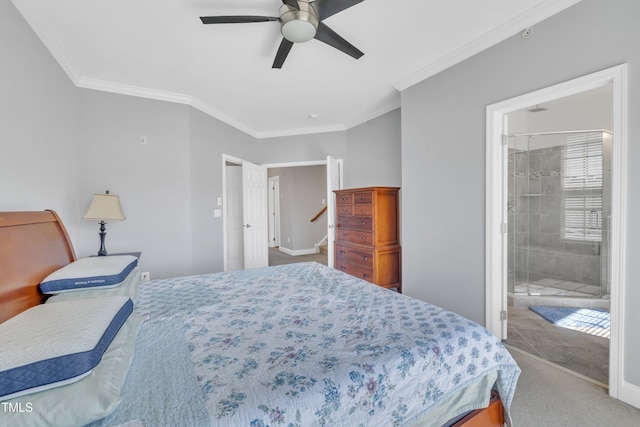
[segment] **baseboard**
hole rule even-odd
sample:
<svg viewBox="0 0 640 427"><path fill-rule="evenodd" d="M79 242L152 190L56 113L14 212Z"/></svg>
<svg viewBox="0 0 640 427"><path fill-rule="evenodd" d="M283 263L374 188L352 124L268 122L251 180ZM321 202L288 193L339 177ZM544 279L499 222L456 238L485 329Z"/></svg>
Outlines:
<svg viewBox="0 0 640 427"><path fill-rule="evenodd" d="M285 248L281 246L278 250L290 256L295 256L306 255L315 254L320 253L318 252L320 251L315 248L303 249L296 250Z"/></svg>
<svg viewBox="0 0 640 427"><path fill-rule="evenodd" d="M620 400L628 404L637 408L640 408L640 387L630 383L623 381L622 383Z"/></svg>

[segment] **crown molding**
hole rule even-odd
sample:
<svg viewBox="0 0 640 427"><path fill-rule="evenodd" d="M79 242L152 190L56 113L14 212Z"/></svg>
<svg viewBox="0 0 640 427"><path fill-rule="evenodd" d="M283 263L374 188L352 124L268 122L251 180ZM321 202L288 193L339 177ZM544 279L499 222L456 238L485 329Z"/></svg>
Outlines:
<svg viewBox="0 0 640 427"><path fill-rule="evenodd" d="M397 90L402 91L418 83L443 71L450 67L471 57L490 47L503 41L526 28L538 23L577 3L582 0L546 0L546 1L480 37L468 44L405 76L396 81L393 85Z"/></svg>
<svg viewBox="0 0 640 427"><path fill-rule="evenodd" d="M316 127L308 127L302 128L271 131L257 131L249 126L223 113L201 100L192 96L184 94L125 84L90 78L83 77L78 80L77 86L82 88L163 101L188 105L199 110L208 115L219 120L228 125L257 139L262 139L300 135L342 131L347 129L344 124L338 124Z"/></svg>
<svg viewBox="0 0 640 427"><path fill-rule="evenodd" d="M314 134L345 131L348 128L343 124L335 124L331 125L313 127L297 128L282 130L259 132L256 137L258 139L264 139L280 137L297 136L301 135Z"/></svg>
<svg viewBox="0 0 640 427"><path fill-rule="evenodd" d="M26 2L13 3L31 28L71 80L77 87L139 97L189 105L212 117L217 119L255 138L260 139L344 131L400 107L401 103L399 98L383 106L370 114L364 115L347 123L340 123L322 126L297 128L269 131L258 131L244 123L223 113L205 102L190 95L159 90L81 76L72 66L61 46L55 38L38 12ZM508 23L499 27L476 40L414 72L409 74L393 83L393 87L400 92L480 52L485 49L502 41L523 29L541 21L582 0L547 0Z"/></svg>
<svg viewBox="0 0 640 427"><path fill-rule="evenodd" d="M398 92L395 100L384 105L379 108L364 115L347 123L346 128L347 130L353 128L366 122L388 113L401 107L401 102Z"/></svg>

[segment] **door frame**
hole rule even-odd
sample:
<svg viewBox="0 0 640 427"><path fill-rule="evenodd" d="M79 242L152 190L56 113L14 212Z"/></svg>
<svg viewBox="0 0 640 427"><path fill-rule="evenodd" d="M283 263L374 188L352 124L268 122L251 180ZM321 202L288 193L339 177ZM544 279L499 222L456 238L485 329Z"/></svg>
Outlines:
<svg viewBox="0 0 640 427"><path fill-rule="evenodd" d="M232 163L240 166L247 160L225 154L222 154L222 204L223 250L223 268L225 272L228 271L228 254L227 243L228 239L227 222L228 222L226 210L227 204L227 174L226 163Z"/></svg>
<svg viewBox="0 0 640 427"><path fill-rule="evenodd" d="M269 206L269 213L270 217L269 222L269 247L271 248L280 246L280 241L281 237L280 232L280 203L279 176L278 176L268 178Z"/></svg>
<svg viewBox="0 0 640 427"><path fill-rule="evenodd" d="M275 163L263 164L267 169L272 168L298 167L309 166L326 166L329 160L325 159L323 160L301 161L284 162L280 163ZM339 164L340 170L340 186L342 189L342 184L344 177L344 168L343 159L333 159ZM328 266L333 268L333 261L332 257L328 256ZM331 238L329 227L328 225L327 230L327 236L329 240ZM334 196L328 192L327 197L327 207L329 198L330 197ZM327 244L332 245L331 240ZM327 213L330 215L332 213Z"/></svg>
<svg viewBox="0 0 640 427"><path fill-rule="evenodd" d="M611 279L610 306L611 320L610 343L609 396L628 402L638 400L637 391L630 385L624 383L625 355L624 351L625 317L623 300L626 288L625 268L627 181L626 153L628 144L627 65L623 64L591 74L490 105L486 107L486 263L485 267L486 299L486 328L503 340L506 336L506 307L503 302L507 289L506 245L504 237L507 227L507 205L503 188L505 156L502 143L507 141L503 132L506 114L537 104L587 91L609 84L613 85L612 168Z"/></svg>
<svg viewBox="0 0 640 427"><path fill-rule="evenodd" d="M227 217L226 213L227 197L226 184L227 186L226 167L226 162L242 165L243 162L248 162L248 161L240 158L225 154L222 154L222 209L223 231L223 267L225 272L228 271L227 230ZM327 165L327 159L321 160L301 161L261 164L268 169L272 168L293 167L308 166ZM339 162L341 170L341 181L344 177L343 159L335 159ZM328 261L332 264L332 259ZM327 197L331 196L329 193Z"/></svg>

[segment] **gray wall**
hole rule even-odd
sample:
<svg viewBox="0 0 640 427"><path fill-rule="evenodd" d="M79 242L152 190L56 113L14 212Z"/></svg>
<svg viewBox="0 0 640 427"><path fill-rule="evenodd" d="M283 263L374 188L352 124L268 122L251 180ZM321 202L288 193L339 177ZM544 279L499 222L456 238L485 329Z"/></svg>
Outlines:
<svg viewBox="0 0 640 427"><path fill-rule="evenodd" d="M193 274L223 271L223 233L222 218L213 216L214 209L221 209L217 204L217 198L222 196L222 153L241 158L247 161L257 161L253 153L255 149L255 139L191 107L189 116L190 120L190 169L191 203L192 269Z"/></svg>
<svg viewBox="0 0 640 427"><path fill-rule="evenodd" d="M640 169L631 167L640 161L640 145L633 143L640 138L640 122L632 118L640 116L640 51L637 47L640 31L637 21L640 14L640 3L635 0L585 0L537 25L531 38L523 40L518 34L402 92L402 135L403 229L412 231L403 233L403 286L406 293L456 311L484 323L485 264L485 109L487 105L623 63L629 64L629 119L627 233L627 288L625 296L627 334L625 338L625 381L640 386L640 364L630 362L640 360L640 344L631 326L640 323L640 312L634 308L640 301L640 264L632 261L640 258L640 224L630 219L640 216Z"/></svg>
<svg viewBox="0 0 640 427"><path fill-rule="evenodd" d="M83 215L91 200L91 194L107 190L119 195L127 220L120 222L113 222L107 225L107 250L112 253L135 250L144 252L139 266L152 272L152 277L165 277L172 274L187 274L191 269L189 121L189 106L89 90L80 90L80 150L81 164L78 173L80 184L80 209L78 217ZM97 223L85 222L78 225L80 233L74 243L79 256L96 253L98 248ZM147 136L147 145L139 144L139 136Z"/></svg>
<svg viewBox="0 0 640 427"><path fill-rule="evenodd" d="M315 245L327 234L327 218L326 213L311 224L310 220L323 208L322 201L327 199L326 165L312 166L273 168L268 169L269 177L278 176L280 189L280 209L281 219L280 224L281 238L280 247L296 251L297 250L313 249Z"/></svg>
<svg viewBox="0 0 640 427"><path fill-rule="evenodd" d="M294 136L279 137L257 140L256 147L261 163L267 164L323 160L329 155L337 159L346 157L347 149L347 137L346 132L330 132L326 133Z"/></svg>
<svg viewBox="0 0 640 427"><path fill-rule="evenodd" d="M77 89L9 1L1 1L0 6L0 55L2 61L0 75L0 211L55 209L65 221L72 221L78 209L78 168L80 163L78 149L78 124ZM74 229L69 229L71 237L75 236Z"/></svg>
<svg viewBox="0 0 640 427"><path fill-rule="evenodd" d="M401 148L400 108L392 111L350 129L346 131L348 141L345 168L344 180L346 188L376 186L401 186L402 177L401 168Z"/></svg>

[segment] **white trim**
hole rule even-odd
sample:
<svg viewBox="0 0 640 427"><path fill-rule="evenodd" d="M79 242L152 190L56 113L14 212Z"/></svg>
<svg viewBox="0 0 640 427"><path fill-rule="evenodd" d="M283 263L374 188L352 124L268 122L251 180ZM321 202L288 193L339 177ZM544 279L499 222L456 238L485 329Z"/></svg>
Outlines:
<svg viewBox="0 0 640 427"><path fill-rule="evenodd" d="M374 119L397 109L401 107L401 100L399 94L394 93L394 100L386 105L381 106L375 110L362 115L358 118L354 119L350 121L345 124L347 130Z"/></svg>
<svg viewBox="0 0 640 427"><path fill-rule="evenodd" d="M621 394L619 398L622 401L637 408L640 408L640 387L629 383L623 380L621 387Z"/></svg>
<svg viewBox="0 0 640 427"><path fill-rule="evenodd" d="M264 164L262 165L268 168L279 168L289 167L312 166L319 166L328 164L326 160L313 160L311 161L288 162Z"/></svg>
<svg viewBox="0 0 640 427"><path fill-rule="evenodd" d="M182 104L192 104L192 97L183 94L149 88L140 86L136 86L93 78L81 77L76 85L81 88L96 90L144 98Z"/></svg>
<svg viewBox="0 0 640 427"><path fill-rule="evenodd" d="M349 123L339 123L320 126L267 131L259 131L240 121L224 113L196 97L184 94L166 91L85 77L74 80L77 87L95 90L157 100L188 105L241 131L257 139L268 139L273 138L345 131L366 121L399 108L401 104L399 100L384 106L365 118L358 118Z"/></svg>
<svg viewBox="0 0 640 427"><path fill-rule="evenodd" d="M482 51L503 41L526 28L542 21L579 2L581 0L547 0L535 7L458 49L397 80L393 85L397 90L402 91L448 68L473 56Z"/></svg>
<svg viewBox="0 0 640 427"><path fill-rule="evenodd" d="M626 254L625 250L626 238L626 218L627 172L626 157L628 142L627 126L628 120L627 93L627 64L622 64L608 69L494 104L487 106L486 113L486 236L486 326L491 332L500 337L504 336L502 325L497 314L501 308L500 297L506 288L506 281L498 279L503 273L502 250L502 236L500 229L506 203L503 199L501 174L504 161L501 140L503 118L505 114L536 104L579 93L609 84L613 84L613 119L612 182L611 283L611 327L610 350L609 394L630 404L638 403L636 390L623 383L625 361L624 356L625 316L623 300L626 290Z"/></svg>
<svg viewBox="0 0 640 427"><path fill-rule="evenodd" d="M610 304L611 321L609 387L609 392L612 397L620 399L630 404L629 397L623 395L625 356L624 346L625 328L625 311L624 298L626 294L626 242L627 230L626 226L627 200L627 161L628 135L628 102L627 98L628 88L627 65L623 64L610 70L613 83L613 108L612 167L612 213L611 236L611 256L610 260L611 276L611 299ZM639 401L637 394L634 406L640 407Z"/></svg>
<svg viewBox="0 0 640 427"><path fill-rule="evenodd" d="M279 249L279 251L291 256L295 256L306 255L315 254L319 253L319 248L312 248L295 250L286 248L281 246Z"/></svg>
<svg viewBox="0 0 640 427"><path fill-rule="evenodd" d="M347 130L347 126L343 123L313 127L295 128L282 130L268 131L254 131L253 136L258 139L263 139L279 137L295 136L313 134L335 132L339 132Z"/></svg>

